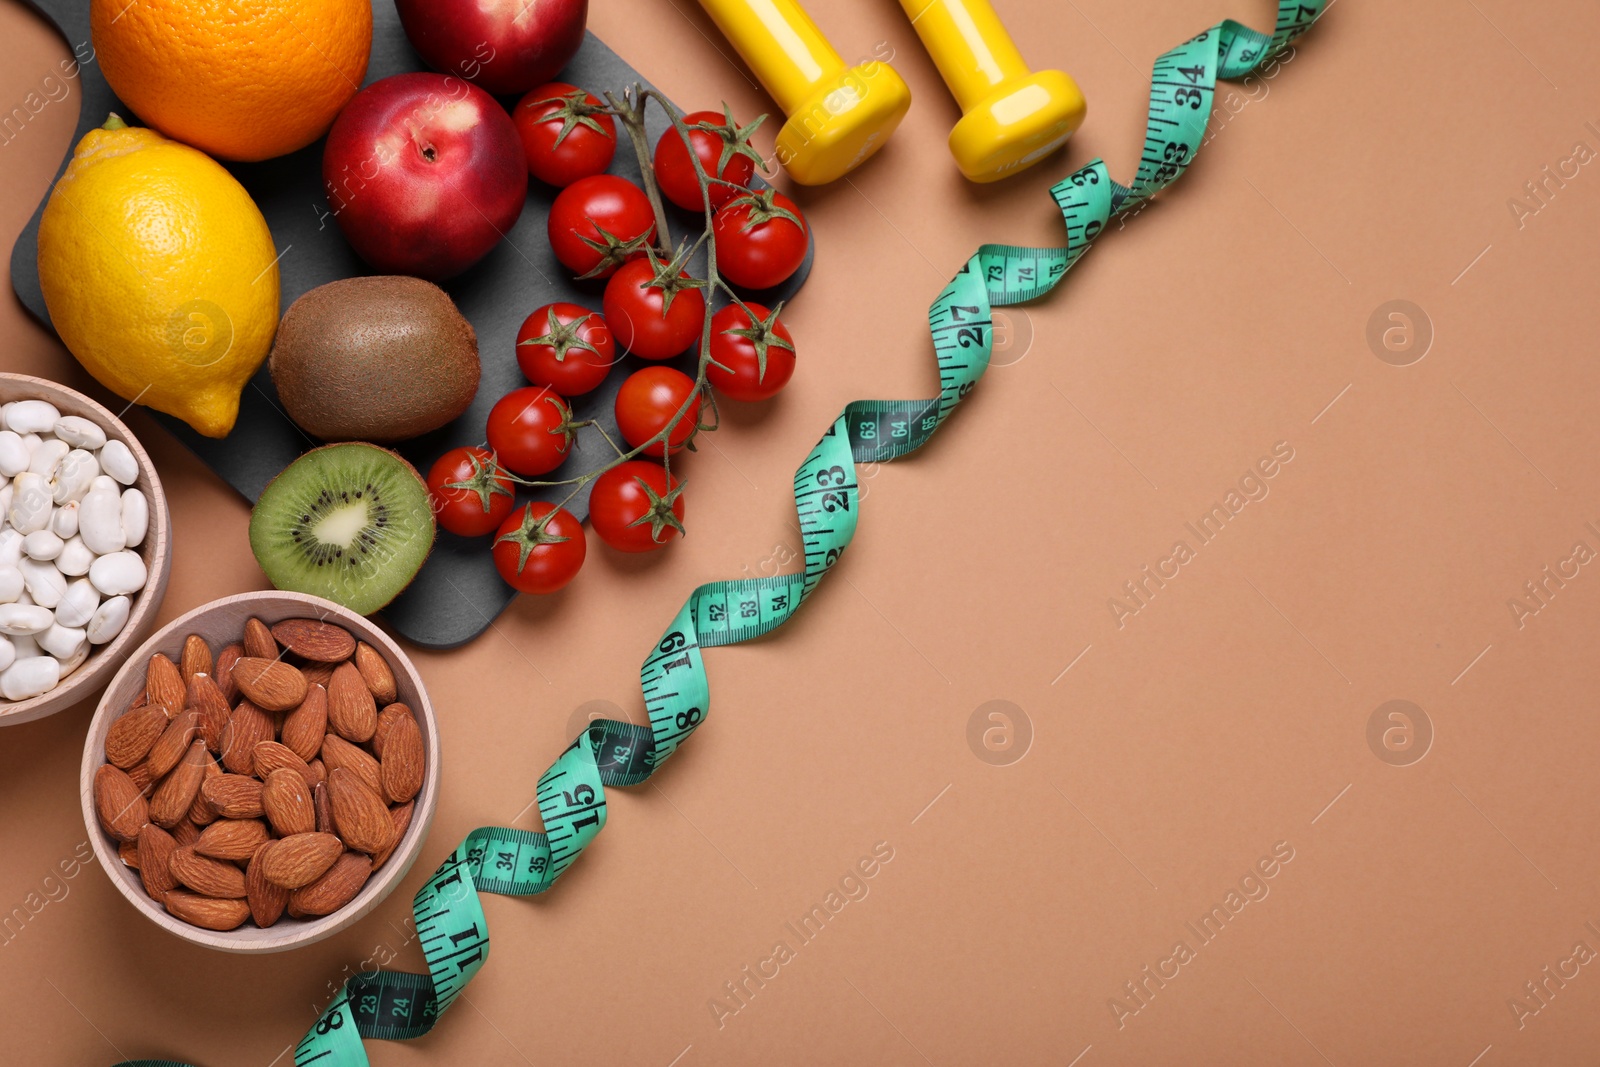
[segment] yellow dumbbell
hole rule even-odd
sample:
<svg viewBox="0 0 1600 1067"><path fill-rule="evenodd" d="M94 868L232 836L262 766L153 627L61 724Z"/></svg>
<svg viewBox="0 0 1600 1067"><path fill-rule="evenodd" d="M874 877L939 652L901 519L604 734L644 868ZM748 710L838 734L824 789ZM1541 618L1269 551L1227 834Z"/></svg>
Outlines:
<svg viewBox="0 0 1600 1067"><path fill-rule="evenodd" d="M880 148L902 119L910 104L910 89L891 67L874 59L849 68L795 0L700 0L701 4L788 117L776 140L777 158L796 182L808 185L826 184L848 173Z"/></svg>
<svg viewBox="0 0 1600 1067"><path fill-rule="evenodd" d="M992 182L1028 167L1062 145L1082 123L1086 108L1084 97L1070 75L1054 70L1031 72L988 0L899 0L964 114L949 136L949 147L964 175L974 182Z"/></svg>

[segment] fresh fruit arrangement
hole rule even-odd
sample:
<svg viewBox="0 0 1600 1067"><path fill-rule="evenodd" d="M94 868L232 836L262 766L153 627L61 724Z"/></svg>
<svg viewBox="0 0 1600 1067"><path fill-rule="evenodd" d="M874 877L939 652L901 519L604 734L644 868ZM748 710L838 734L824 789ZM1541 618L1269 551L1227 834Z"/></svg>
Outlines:
<svg viewBox="0 0 1600 1067"><path fill-rule="evenodd" d="M95 772L92 801L102 829L119 842L122 862L138 870L146 892L172 915L199 928L226 932L247 923L270 928L285 914L296 920L328 915L347 905L395 850L411 824L415 798L425 783L424 739L412 709L397 701L396 675L382 654L334 623L312 618L286 619L271 626L251 617L238 640L216 653L198 634L185 638L179 663L159 653L149 659L143 694L112 723L105 739L105 763Z"/></svg>
<svg viewBox="0 0 1600 1067"><path fill-rule="evenodd" d="M742 403L769 400L789 382L795 367L794 340L776 307L746 301L742 293L780 286L802 266L809 235L800 208L770 188L751 188L758 156L748 139L765 116L741 128L728 109L682 114L658 95L639 86L602 97L567 83L549 83L527 93L513 112L534 178L561 187L548 216L548 237L558 261L579 278L604 282L599 311L565 302L537 307L516 337L518 365L531 385L508 392L494 405L485 428L485 447L451 449L436 460L427 480L439 524L451 533L469 537L493 534L492 557L502 578L518 592L549 593L573 579L586 557L585 531L565 505L587 489L592 530L612 549L626 553L658 550L683 531L683 484L672 459L715 425L717 394ZM597 388L624 355L645 364L628 370L613 403L619 443L592 419L575 419L570 401ZM569 479L538 480L560 470L584 427L594 427L616 459ZM642 184L605 172L615 152L619 127L639 159ZM674 247L665 202L701 216L701 235ZM651 146L645 132L646 107L654 100L673 123ZM516 487L565 492L564 498L515 507Z"/></svg>
<svg viewBox="0 0 1600 1067"><path fill-rule="evenodd" d="M112 641L127 624L134 599L146 584L148 573L144 559L137 550L149 533L151 503L135 484L139 477L139 464L129 447L88 418L63 414L46 400L28 399L0 405L0 698L17 702L50 692L82 665L93 650Z"/></svg>

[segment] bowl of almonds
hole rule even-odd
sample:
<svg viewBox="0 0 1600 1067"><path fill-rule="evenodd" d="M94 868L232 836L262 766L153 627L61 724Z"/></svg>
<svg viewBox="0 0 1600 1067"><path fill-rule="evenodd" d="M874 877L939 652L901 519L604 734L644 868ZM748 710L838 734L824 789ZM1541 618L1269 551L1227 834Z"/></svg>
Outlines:
<svg viewBox="0 0 1600 1067"><path fill-rule="evenodd" d="M421 679L401 649L373 623L327 600L289 592L258 592L216 600L173 620L133 652L109 684L89 728L81 772L82 808L94 851L118 890L155 922L185 940L235 953L276 952L322 940L370 913L405 876L426 836L438 797L439 749L435 717Z"/></svg>

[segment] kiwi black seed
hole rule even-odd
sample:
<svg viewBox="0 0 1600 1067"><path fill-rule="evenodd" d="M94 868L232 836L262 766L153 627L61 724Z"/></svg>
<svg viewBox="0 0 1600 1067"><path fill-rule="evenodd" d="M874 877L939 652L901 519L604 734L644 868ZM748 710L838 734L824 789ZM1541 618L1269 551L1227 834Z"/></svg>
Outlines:
<svg viewBox="0 0 1600 1067"><path fill-rule="evenodd" d="M435 535L435 522L426 485L415 469L397 454L370 444L357 442L324 446L303 454L266 486L251 515L250 542L261 568L277 588L321 596L364 615L381 609L410 584L431 550Z"/></svg>

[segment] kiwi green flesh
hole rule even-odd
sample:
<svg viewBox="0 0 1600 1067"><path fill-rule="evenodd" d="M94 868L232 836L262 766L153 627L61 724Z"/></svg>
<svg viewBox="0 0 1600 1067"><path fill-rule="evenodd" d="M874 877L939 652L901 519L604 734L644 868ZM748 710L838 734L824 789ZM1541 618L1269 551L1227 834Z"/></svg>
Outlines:
<svg viewBox="0 0 1600 1067"><path fill-rule="evenodd" d="M362 442L324 446L302 455L267 486L253 509L250 526L250 543L261 568L276 588L324 597L364 615L380 610L409 585L431 551L436 530L426 485L408 462L390 451Z"/></svg>

